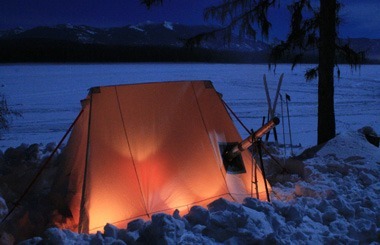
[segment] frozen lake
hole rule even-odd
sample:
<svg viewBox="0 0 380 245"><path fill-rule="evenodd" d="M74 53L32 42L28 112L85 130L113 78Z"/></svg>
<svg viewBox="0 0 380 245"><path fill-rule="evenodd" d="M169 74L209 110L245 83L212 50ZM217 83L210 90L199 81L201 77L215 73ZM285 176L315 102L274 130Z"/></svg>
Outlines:
<svg viewBox="0 0 380 245"><path fill-rule="evenodd" d="M232 64L212 64L194 63L182 64L160 63L139 63L137 64L16 64L0 66L0 91L5 94L11 108L22 113L22 117L14 118L10 130L2 133L2 138L0 142L0 149L4 150L9 147L15 147L22 144L58 142L62 137L80 110L80 100L86 97L88 88L101 85L122 84L162 81L189 80L211 80L217 91L223 94L224 99L243 121L248 128L258 129L261 125L262 117L267 115L267 105L263 83L263 75L266 74L270 91L270 96L273 101L280 73L285 73L281 91L284 98L286 93L292 97L289 103L290 116L293 144L300 144L304 147L315 145L317 137L317 81L306 82L304 78L304 71L311 66L307 65L300 65L292 72L290 65L279 65L275 72L268 70L268 65ZM364 126L371 126L380 134L380 65L364 65L358 70L351 70L349 66L341 66L341 78L335 80L335 89L337 132L343 132L349 129L358 129ZM283 114L281 108L281 101L279 100L276 111L279 117L285 116L285 133L286 143L289 143L287 118L285 101L283 105ZM283 132L281 122L277 130L280 142L283 143ZM246 137L247 133L237 124L242 137Z"/></svg>

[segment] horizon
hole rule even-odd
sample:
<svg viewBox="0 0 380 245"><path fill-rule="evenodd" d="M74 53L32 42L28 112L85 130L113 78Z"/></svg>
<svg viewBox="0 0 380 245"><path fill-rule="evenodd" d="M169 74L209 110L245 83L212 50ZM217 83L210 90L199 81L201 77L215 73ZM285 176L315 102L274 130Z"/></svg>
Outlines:
<svg viewBox="0 0 380 245"><path fill-rule="evenodd" d="M21 26L9 29L0 29L0 33L2 31L9 31L18 29L22 29L24 31L31 30L35 28L43 27L47 27L51 28L61 26L69 26L78 27L82 26L87 27L100 29L121 28L129 26L137 26L145 24L163 24L166 22L173 24L187 26L218 26L205 23L203 24L186 24L177 22L167 21L155 21L147 20L140 22L136 23L132 23L118 26L112 26L102 27L83 24L61 23L49 25L45 25L35 26L29 28L25 28ZM348 36L346 37L338 37L341 39L369 39L376 40L380 39L380 35L379 37L372 37L360 36L354 37ZM265 40L260 37L256 40L260 40L265 43L270 43L272 40L271 39ZM277 36L273 38L278 38Z"/></svg>
<svg viewBox="0 0 380 245"><path fill-rule="evenodd" d="M71 24L77 26L81 25L102 28L120 27L130 25L135 25L143 22L150 21L157 23L161 23L165 21L186 25L218 25L219 23L215 21L205 21L203 17L203 12L205 8L220 2L219 0L204 1L200 0L196 0L188 2L178 3L178 1L164 1L163 6L152 6L149 10L137 0L129 1L113 1L97 0L90 3L71 0L67 0L64 2L53 2L45 0L38 0L34 3L24 0L6 2L0 0L0 30L4 31L14 29L21 27L26 30L41 26L54 26L63 24ZM338 29L339 37L344 38L363 38L380 39L380 14L380 3L376 0L365 0L360 2L352 0L342 0L343 7L340 13L342 21ZM284 39L288 32L289 15L287 10L284 6L286 3L278 8L270 10L269 15L272 23L272 27L270 33L270 39Z"/></svg>

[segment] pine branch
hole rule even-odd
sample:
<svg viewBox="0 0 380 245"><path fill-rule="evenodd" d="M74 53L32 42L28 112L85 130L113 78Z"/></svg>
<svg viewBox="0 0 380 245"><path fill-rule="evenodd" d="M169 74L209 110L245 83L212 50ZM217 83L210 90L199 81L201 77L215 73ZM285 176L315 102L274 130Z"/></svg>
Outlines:
<svg viewBox="0 0 380 245"><path fill-rule="evenodd" d="M216 6L212 6L206 9L204 13L205 20L212 19L219 21L224 27L220 28L221 32L222 31L230 30L229 35L231 35L235 30L239 30L239 36L247 35L252 37L256 39L257 32L253 26L258 25L259 28L263 37L267 38L269 33L269 29L271 28L271 24L268 19L267 13L270 7L274 7L276 0L268 1L270 0L261 0L257 1L249 0L224 0L222 4Z"/></svg>
<svg viewBox="0 0 380 245"><path fill-rule="evenodd" d="M318 76L318 71L319 67L317 65L316 67L307 69L304 76L307 81L313 80L317 78Z"/></svg>
<svg viewBox="0 0 380 245"><path fill-rule="evenodd" d="M319 28L319 13L311 6L311 1L307 0L301 0L294 2L288 6L291 16L290 31L288 35L286 40L277 45L272 48L270 56L270 62L272 62L276 65L278 61L285 57L292 58L292 70L298 63L302 62L302 58L304 57L304 54L313 51L318 48L319 42L318 32ZM305 18L303 14L306 11L311 13L311 17ZM305 77L313 77L308 75L307 75L305 73Z"/></svg>
<svg viewBox="0 0 380 245"><path fill-rule="evenodd" d="M201 33L189 39L185 40L185 46L190 47L199 46L203 40L207 40L211 38L221 38L225 43L230 44L232 40L233 35L237 33L239 38L248 36L256 40L258 30L264 38L268 38L269 31L271 26L268 16L269 8L279 7L280 0L223 0L221 4L206 8L204 15L205 20L211 19L219 21L223 27L207 32ZM292 69L298 64L307 53L319 49L320 41L319 36L320 10L312 6L312 0L295 0L288 6L291 16L290 31L285 41L273 47L270 54L270 62L276 65L277 62L286 57L292 59ZM361 63L364 59L364 52L356 52L348 44L342 45L336 44L337 57L343 57L346 62L355 67ZM141 0L141 3L146 5L148 8L154 4L162 5L164 0ZM314 68L307 71L305 75L308 80L317 77L317 69ZM338 14L342 4L336 2L336 16L335 24L338 26L341 21ZM304 13L309 13L308 17L305 17Z"/></svg>
<svg viewBox="0 0 380 245"><path fill-rule="evenodd" d="M140 0L140 3L146 5L146 6L149 10L151 6L154 5L163 5L163 0Z"/></svg>
<svg viewBox="0 0 380 245"><path fill-rule="evenodd" d="M267 37L271 26L271 24L267 19L267 13L259 13L262 11L267 11L271 5L273 5L276 1L270 1L260 0L256 5L256 1L238 0L225 0L223 3L217 6L212 6L206 9L204 15L206 20L212 18L217 20L226 26L213 30L214 31L199 34L187 40L186 41L185 46L189 47L194 46L199 46L202 40L207 40L211 38L215 38L217 34L220 34L222 39L228 44L231 44L233 33L237 30L240 38L247 36L253 37L256 40L257 32L254 27L254 24L257 23L262 26L262 35ZM247 10L247 6L251 7ZM251 6L252 3L255 6Z"/></svg>
<svg viewBox="0 0 380 245"><path fill-rule="evenodd" d="M365 53L364 51L358 52L352 49L352 48L349 43L342 45L336 44L337 56L339 57L343 57L346 62L353 68L355 68L363 62L365 58Z"/></svg>

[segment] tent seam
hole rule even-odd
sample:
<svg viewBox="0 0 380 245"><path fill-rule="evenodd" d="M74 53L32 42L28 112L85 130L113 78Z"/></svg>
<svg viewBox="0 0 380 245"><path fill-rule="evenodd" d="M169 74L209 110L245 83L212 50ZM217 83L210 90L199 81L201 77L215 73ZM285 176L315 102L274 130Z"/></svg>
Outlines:
<svg viewBox="0 0 380 245"><path fill-rule="evenodd" d="M124 134L126 139L129 151L131 155L131 158L138 183L140 192L143 199L144 208L147 216L150 217L146 204L147 202L145 198L142 190L141 183L137 170L134 158L132 152L126 129L125 127L125 123L123 115L121 109L121 107L118 93L117 88L118 87L114 86L118 104L119 111L121 118L122 121Z"/></svg>
<svg viewBox="0 0 380 245"><path fill-rule="evenodd" d="M90 139L91 125L92 111L93 95L91 92L90 97L90 102L89 117L88 122L87 139L86 152L86 156L85 163L83 180L82 191L80 207L79 220L78 228L78 232L83 232L83 230L82 223L84 218L83 215L85 203L86 187L87 187L86 182L87 182L88 162L89 157ZM84 232L88 232L89 228L87 224L87 230L86 228Z"/></svg>
<svg viewBox="0 0 380 245"><path fill-rule="evenodd" d="M201 110L197 95L196 94L195 89L192 81L191 84L194 95L197 105L200 115L202 119L202 122L206 131L207 138L209 139L211 146L212 144L212 142L208 133L209 132L203 116L202 110ZM224 178L222 178L228 191L228 193L234 201L236 201L235 199L230 192L227 182L223 173L222 168L221 169L219 165L219 168L223 177ZM215 159L215 154L213 154L214 156Z"/></svg>

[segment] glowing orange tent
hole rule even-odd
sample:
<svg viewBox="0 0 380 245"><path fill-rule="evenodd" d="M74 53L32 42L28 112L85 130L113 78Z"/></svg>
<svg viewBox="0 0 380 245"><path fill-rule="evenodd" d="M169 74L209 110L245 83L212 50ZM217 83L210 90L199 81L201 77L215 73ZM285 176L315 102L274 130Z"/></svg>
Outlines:
<svg viewBox="0 0 380 245"><path fill-rule="evenodd" d="M252 171L252 159L250 153L246 151L242 153L243 171L231 173L224 167L220 149L223 144L242 141L220 97L210 81L180 81L97 87L91 89L89 95L82 103L83 109L74 126L64 154L64 169L61 174L66 180L65 185L66 193L65 202L67 202L74 222L79 232L89 232L98 230L108 223L124 228L129 221L136 218L148 218L151 214L159 212L171 213L176 209L186 212L193 205L206 205L212 201L221 197L231 200L240 201L249 196L266 199L264 181L260 171ZM257 179L257 188L252 189L252 179Z"/></svg>

